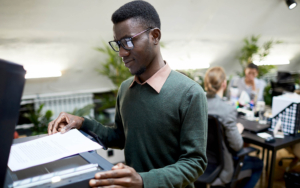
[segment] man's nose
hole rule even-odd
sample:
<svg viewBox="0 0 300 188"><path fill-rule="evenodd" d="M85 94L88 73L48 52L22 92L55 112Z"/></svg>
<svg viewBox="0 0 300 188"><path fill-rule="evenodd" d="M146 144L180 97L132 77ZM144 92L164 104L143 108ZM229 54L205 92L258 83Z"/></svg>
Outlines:
<svg viewBox="0 0 300 188"><path fill-rule="evenodd" d="M125 57L129 55L129 51L124 49L122 46L120 46L119 53L118 52L119 57Z"/></svg>

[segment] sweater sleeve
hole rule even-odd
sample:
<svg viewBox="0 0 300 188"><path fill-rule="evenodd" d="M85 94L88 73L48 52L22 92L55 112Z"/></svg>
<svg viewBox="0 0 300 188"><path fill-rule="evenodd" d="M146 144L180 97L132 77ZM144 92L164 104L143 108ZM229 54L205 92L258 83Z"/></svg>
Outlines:
<svg viewBox="0 0 300 188"><path fill-rule="evenodd" d="M97 134L103 143L108 147L113 148L124 149L125 139L122 120L120 115L119 102L119 92L118 94L116 104L115 125L110 127L106 126L105 126L95 120L92 120L85 118L82 126L81 129L87 129Z"/></svg>
<svg viewBox="0 0 300 188"><path fill-rule="evenodd" d="M185 96L183 97L180 109L181 125L181 129L178 141L179 141L179 147L178 149L180 153L178 161L174 164L157 169L153 169L148 172L144 172L140 173L143 180L144 188L163 187L186 187L194 182L198 177L204 173L207 165L206 149L207 141L207 102L206 97L202 89L198 84L193 84L189 89Z"/></svg>

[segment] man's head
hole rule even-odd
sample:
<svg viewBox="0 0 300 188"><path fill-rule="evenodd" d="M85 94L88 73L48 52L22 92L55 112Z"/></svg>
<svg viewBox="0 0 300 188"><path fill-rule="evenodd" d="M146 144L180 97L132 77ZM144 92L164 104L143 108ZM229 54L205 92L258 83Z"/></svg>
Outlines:
<svg viewBox="0 0 300 188"><path fill-rule="evenodd" d="M122 57L126 67L128 67L131 73L135 75L140 75L144 73L149 67L160 51L159 46L159 41L161 36L160 29L160 20L158 15L156 11L153 6L146 2L142 1L134 1L127 3L114 12L112 16L112 21L114 24L113 30L114 32L114 41L121 41L116 45L119 45L119 56ZM124 48L129 47L126 49Z"/></svg>
<svg viewBox="0 0 300 188"><path fill-rule="evenodd" d="M258 66L253 63L249 63L251 64L248 64L245 70L245 78L250 81L253 81L258 74Z"/></svg>
<svg viewBox="0 0 300 188"><path fill-rule="evenodd" d="M159 28L160 30L161 25L159 16L155 9L152 5L147 2L143 1L133 1L128 3L127 3L114 12L111 19L114 24L117 24L131 18L133 18L146 29L151 27L152 28Z"/></svg>

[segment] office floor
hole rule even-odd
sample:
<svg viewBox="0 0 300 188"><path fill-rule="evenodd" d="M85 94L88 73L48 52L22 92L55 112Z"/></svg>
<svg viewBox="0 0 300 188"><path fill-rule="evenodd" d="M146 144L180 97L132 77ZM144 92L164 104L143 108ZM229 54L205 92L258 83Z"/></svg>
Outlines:
<svg viewBox="0 0 300 188"><path fill-rule="evenodd" d="M273 188L285 188L284 174L286 167L288 167L291 160L284 160L282 166L279 166L278 164L281 158L286 157L294 157L294 156L284 149L280 149L282 150L277 151L275 168L275 172L274 179ZM267 188L268 184L268 178L269 178L268 174L265 169L266 159L267 158L266 155L268 153L265 153L265 157L264 166L263 172L260 179L256 185L255 188ZM261 151L258 157L261 158L262 158L262 152L261 148L254 145L250 144L251 147L255 147ZM293 170L297 172L300 172L300 164L298 164ZM257 155L256 152L250 154L251 156L255 156ZM271 161L271 153L270 151L269 157L269 161Z"/></svg>
<svg viewBox="0 0 300 188"><path fill-rule="evenodd" d="M284 174L286 167L288 167L291 161L292 160L283 160L283 162L282 166L278 166L280 165L278 164L280 160L281 159L285 157L294 157L294 155L290 154L286 149L282 149L278 151L277 151L275 167L275 172L274 177L273 188L285 188ZM269 178L268 174L265 169L266 167L266 158L267 160L266 153L265 154L264 169L262 175L260 179L256 185L255 188L267 188L268 184L268 178ZM255 145L251 145L249 146L255 147L261 150L259 157L260 159L262 156L262 151L260 147L256 147ZM300 172L300 165L298 164L293 170ZM271 153L270 151L269 157L269 161L271 161ZM254 156L257 154L253 153L250 155Z"/></svg>

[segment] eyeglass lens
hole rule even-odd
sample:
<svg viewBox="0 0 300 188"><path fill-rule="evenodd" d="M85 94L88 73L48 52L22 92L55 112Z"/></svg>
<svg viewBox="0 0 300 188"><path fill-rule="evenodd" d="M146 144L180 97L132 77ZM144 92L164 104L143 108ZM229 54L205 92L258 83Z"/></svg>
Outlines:
<svg viewBox="0 0 300 188"><path fill-rule="evenodd" d="M133 49L134 46L130 38L125 38L121 40L120 41L120 42L122 46L123 47L127 50L129 50ZM113 41L111 42L110 43L114 50L118 52L120 49L120 44L119 46L118 42Z"/></svg>
<svg viewBox="0 0 300 188"><path fill-rule="evenodd" d="M120 47L119 46L117 42L111 41L110 44L114 51L118 52Z"/></svg>

